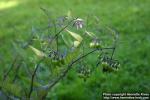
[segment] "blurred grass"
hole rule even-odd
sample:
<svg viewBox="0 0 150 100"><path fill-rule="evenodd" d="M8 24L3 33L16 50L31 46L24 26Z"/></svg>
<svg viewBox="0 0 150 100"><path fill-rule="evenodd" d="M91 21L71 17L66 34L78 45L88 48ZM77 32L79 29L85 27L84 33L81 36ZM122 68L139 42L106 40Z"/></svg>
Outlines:
<svg viewBox="0 0 150 100"><path fill-rule="evenodd" d="M149 25L150 27L150 1L148 0L83 0L69 0L71 1L65 0L12 0L17 2L16 5L7 7L0 8L0 69L3 69L4 66L8 66L11 62L13 53L11 41L15 39L21 37L28 38L28 35L31 31L32 26L44 26L47 21L45 15L40 9L41 6L49 10L53 16L58 16L66 14L69 9L72 12L74 16L85 17L89 14L91 15L95 15L99 17L102 23L107 25L112 26L120 32L120 38L115 56L121 61L121 68L118 73L110 74L104 74L98 70L91 77L87 82L83 82L77 78L75 78L76 76L72 70L68 76L66 81L64 80L54 88L53 93L48 94L54 99L90 99L88 100L94 99L98 99L101 95L102 92L150 92L150 65L149 67L150 61L150 55L149 51L150 47L150 33L149 35L150 30ZM0 4L6 5L10 0L0 0ZM1 74L3 70L0 70L0 74ZM71 81L70 83L69 78Z"/></svg>

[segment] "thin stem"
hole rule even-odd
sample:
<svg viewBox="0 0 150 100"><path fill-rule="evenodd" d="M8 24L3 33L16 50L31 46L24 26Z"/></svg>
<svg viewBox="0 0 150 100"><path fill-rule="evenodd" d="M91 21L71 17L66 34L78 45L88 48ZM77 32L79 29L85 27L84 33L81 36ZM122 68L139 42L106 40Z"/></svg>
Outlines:
<svg viewBox="0 0 150 100"><path fill-rule="evenodd" d="M116 48L114 47L112 52L111 59L112 59Z"/></svg>
<svg viewBox="0 0 150 100"><path fill-rule="evenodd" d="M89 19L89 15L87 15L86 24L86 29L88 29Z"/></svg>
<svg viewBox="0 0 150 100"><path fill-rule="evenodd" d="M115 30L109 27L106 28L108 29L112 32L112 36L113 34L114 36L113 49L111 57L112 60L115 50L116 50L117 40L118 42L119 33Z"/></svg>
<svg viewBox="0 0 150 100"><path fill-rule="evenodd" d="M98 50L94 50L90 52L85 55L84 55L73 61L69 64L68 65L67 69L54 81L51 85L49 85L48 89L50 89L58 83L62 78L66 76L66 75L73 65L75 63L86 56Z"/></svg>
<svg viewBox="0 0 150 100"><path fill-rule="evenodd" d="M28 98L30 98L33 91L34 78L35 78L38 67L39 69L40 64L44 59L45 58L41 59L38 63L37 65L36 63L36 66L32 75L31 80L30 90L29 93Z"/></svg>
<svg viewBox="0 0 150 100"><path fill-rule="evenodd" d="M14 66L17 61L18 57L18 54L14 59L8 71L4 74L3 81L7 79L5 78L7 78L9 74L12 70Z"/></svg>
<svg viewBox="0 0 150 100"><path fill-rule="evenodd" d="M57 48L56 49L58 53L58 37L57 35L56 42Z"/></svg>
<svg viewBox="0 0 150 100"><path fill-rule="evenodd" d="M82 43L82 54L83 56L85 52L84 51L84 40ZM83 59L82 59L82 63L83 65L85 60Z"/></svg>
<svg viewBox="0 0 150 100"><path fill-rule="evenodd" d="M99 49L95 49L79 57L70 63L68 64L67 68L64 72L63 71L61 75L60 73L60 76L52 83L48 83L50 84L46 85L47 89L49 90L54 86L62 79L64 79L62 78L66 76L66 75L75 63L87 56L90 55L90 54L95 52L96 51L106 49L114 49L112 48L103 48Z"/></svg>
<svg viewBox="0 0 150 100"><path fill-rule="evenodd" d="M33 32L30 37L27 41L27 44L22 46L23 49L26 49L29 45L33 44L33 39L35 36Z"/></svg>
<svg viewBox="0 0 150 100"><path fill-rule="evenodd" d="M74 19L69 22L68 23L68 24L64 27L58 32L57 32L51 41L52 41L57 38L57 36L69 26L72 22L78 18L78 17Z"/></svg>
<svg viewBox="0 0 150 100"><path fill-rule="evenodd" d="M13 81L14 83L18 75L18 71L19 71L21 64L22 66L22 61L20 61L20 62L17 66L15 71L15 75Z"/></svg>
<svg viewBox="0 0 150 100"><path fill-rule="evenodd" d="M54 28L54 33L57 34L57 33L56 21L55 20L51 21L53 22ZM58 35L56 38L56 51L58 51Z"/></svg>

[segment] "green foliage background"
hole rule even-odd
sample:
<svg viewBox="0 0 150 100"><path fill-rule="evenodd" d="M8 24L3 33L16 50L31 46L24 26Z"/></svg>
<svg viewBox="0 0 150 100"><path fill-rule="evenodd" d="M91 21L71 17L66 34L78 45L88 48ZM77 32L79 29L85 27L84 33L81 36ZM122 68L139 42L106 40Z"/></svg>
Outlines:
<svg viewBox="0 0 150 100"><path fill-rule="evenodd" d="M42 27L46 26L47 19L43 12L40 9L41 6L47 9L51 12L53 16L60 16L66 14L70 10L74 16L85 17L89 14L91 15L95 15L99 17L101 22L106 25L112 26L120 32L120 37L117 49L115 53L115 57L121 61L121 66L120 70L116 73L111 73L103 74L99 69L85 82L78 78L74 71L71 71L67 77L58 84L53 89L48 96L55 100L59 99L72 100L84 100L99 99L102 92L150 92L150 52L149 54L150 46L150 27L149 29L150 23L150 0L11 0L17 2L16 6L5 7L10 0L0 0L0 4L4 6L3 8L0 7L0 79L1 79L3 72L7 69L13 58L14 54L14 50L11 50L13 46L11 42L17 38L22 38L27 39L31 30L32 26L37 26Z"/></svg>

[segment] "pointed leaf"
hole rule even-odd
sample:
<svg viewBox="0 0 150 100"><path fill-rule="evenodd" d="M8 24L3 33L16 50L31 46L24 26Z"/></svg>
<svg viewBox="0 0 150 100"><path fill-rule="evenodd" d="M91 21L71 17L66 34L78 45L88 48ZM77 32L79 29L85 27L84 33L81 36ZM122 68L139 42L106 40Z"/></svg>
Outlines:
<svg viewBox="0 0 150 100"><path fill-rule="evenodd" d="M69 19L73 17L72 16L70 9L67 13L67 16Z"/></svg>
<svg viewBox="0 0 150 100"><path fill-rule="evenodd" d="M74 45L73 43L74 47L78 47L79 46L81 42L77 41L74 41Z"/></svg>
<svg viewBox="0 0 150 100"><path fill-rule="evenodd" d="M81 42L83 39L79 34L72 32L66 29L66 30L72 37L76 39L76 40Z"/></svg>
<svg viewBox="0 0 150 100"><path fill-rule="evenodd" d="M64 37L64 34L61 34L63 40L65 44L69 47L71 46L72 42L69 37L68 39L65 35Z"/></svg>
<svg viewBox="0 0 150 100"><path fill-rule="evenodd" d="M86 34L93 38L93 37L97 37L96 36L95 34L91 32L85 31Z"/></svg>
<svg viewBox="0 0 150 100"><path fill-rule="evenodd" d="M31 48L36 55L40 57L46 57L46 54L39 50L30 45L29 48Z"/></svg>
<svg viewBox="0 0 150 100"><path fill-rule="evenodd" d="M69 53L65 58L65 63L68 64L69 63L74 59L78 57L80 53L80 49L78 48L76 48L73 52Z"/></svg>

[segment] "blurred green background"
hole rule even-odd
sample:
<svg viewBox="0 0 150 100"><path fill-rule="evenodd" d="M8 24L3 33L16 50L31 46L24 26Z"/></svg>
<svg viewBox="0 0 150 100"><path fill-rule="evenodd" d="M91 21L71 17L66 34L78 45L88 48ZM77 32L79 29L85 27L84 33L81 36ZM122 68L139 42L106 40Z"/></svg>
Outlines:
<svg viewBox="0 0 150 100"><path fill-rule="evenodd" d="M44 26L47 21L46 17L42 11L41 11L40 7L43 7L47 9L55 16L60 16L66 14L70 10L74 16L84 17L83 18L89 14L98 16L103 24L113 26L120 33L120 37L117 49L115 53L115 57L121 61L121 66L120 70L116 73L104 73L97 71L85 82L79 79L75 80L71 77L75 75L70 75L70 78L66 78L69 80L63 80L50 92L48 96L54 99L79 100L90 100L99 99L103 92L150 92L150 52L149 54L150 48L150 0L0 0L0 74L2 74L4 67L10 64L13 58L13 50L11 50L12 46L12 41L19 37L27 38L27 34L31 32L32 26Z"/></svg>

